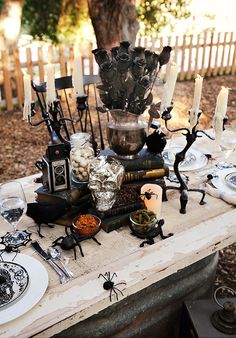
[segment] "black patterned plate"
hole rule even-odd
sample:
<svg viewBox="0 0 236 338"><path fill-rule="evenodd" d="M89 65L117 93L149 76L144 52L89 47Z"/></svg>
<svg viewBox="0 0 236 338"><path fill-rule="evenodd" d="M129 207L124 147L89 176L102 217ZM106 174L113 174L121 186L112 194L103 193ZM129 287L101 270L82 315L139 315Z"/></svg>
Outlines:
<svg viewBox="0 0 236 338"><path fill-rule="evenodd" d="M25 268L18 264L13 262L0 262L0 310L14 301L16 301L26 290L29 283L29 276Z"/></svg>

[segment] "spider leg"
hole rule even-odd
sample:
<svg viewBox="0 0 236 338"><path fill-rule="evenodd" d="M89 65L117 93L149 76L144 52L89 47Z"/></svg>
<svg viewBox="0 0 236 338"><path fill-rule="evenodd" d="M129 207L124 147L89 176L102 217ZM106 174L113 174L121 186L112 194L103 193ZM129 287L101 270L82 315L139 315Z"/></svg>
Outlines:
<svg viewBox="0 0 236 338"><path fill-rule="evenodd" d="M109 281L110 281L110 272L105 272L104 276L106 276L106 280Z"/></svg>
<svg viewBox="0 0 236 338"><path fill-rule="evenodd" d="M122 296L124 296L123 292L119 289L117 287L113 286L113 289L116 294L118 293L115 291L115 290L119 291ZM117 295L117 299L118 301L118 297Z"/></svg>
<svg viewBox="0 0 236 338"><path fill-rule="evenodd" d="M110 280L111 280L115 277L113 276L117 277L117 274L114 272ZM110 275L110 272L109 273Z"/></svg>
<svg viewBox="0 0 236 338"><path fill-rule="evenodd" d="M59 241L65 239L63 238L65 237L61 236L60 237L53 241L53 246L60 245Z"/></svg>
<svg viewBox="0 0 236 338"><path fill-rule="evenodd" d="M107 279L104 275L100 273L98 277L99 278L102 276L107 282Z"/></svg>
<svg viewBox="0 0 236 338"><path fill-rule="evenodd" d="M110 302L112 302L112 287L110 290L110 296L109 294Z"/></svg>
<svg viewBox="0 0 236 338"><path fill-rule="evenodd" d="M125 282L121 282L114 285L115 286L123 284L126 285L128 283Z"/></svg>
<svg viewBox="0 0 236 338"><path fill-rule="evenodd" d="M114 287L114 285L112 289L111 290L111 294L113 290L114 294L115 293L117 301L118 301L118 294L115 289L118 289L116 290L121 291L117 288ZM123 294L122 293L122 295L123 295Z"/></svg>
<svg viewBox="0 0 236 338"><path fill-rule="evenodd" d="M72 235L72 236L75 242L78 246L82 257L84 257L83 251L81 246L80 243L80 242L77 237L73 232Z"/></svg>
<svg viewBox="0 0 236 338"><path fill-rule="evenodd" d="M16 257L19 252L19 250L17 250L16 252L15 250L15 255L13 259L12 258L12 263L14 261Z"/></svg>

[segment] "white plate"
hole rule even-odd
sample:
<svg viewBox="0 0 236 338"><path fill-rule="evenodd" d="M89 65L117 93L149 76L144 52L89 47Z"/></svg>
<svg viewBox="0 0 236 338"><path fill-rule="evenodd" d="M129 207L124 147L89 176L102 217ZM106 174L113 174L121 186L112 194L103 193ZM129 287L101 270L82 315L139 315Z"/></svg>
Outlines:
<svg viewBox="0 0 236 338"><path fill-rule="evenodd" d="M211 180L212 184L218 189L228 193L235 193L235 188L230 185L228 181L229 175L235 172L236 172L236 168L229 168L227 169L219 169L213 172L216 177L215 177Z"/></svg>
<svg viewBox="0 0 236 338"><path fill-rule="evenodd" d="M0 311L5 307L12 303L17 301L23 295L26 290L29 283L29 277L28 273L24 267L14 262L9 262L3 261L5 262L0 262L0 276L1 280L0 287Z"/></svg>
<svg viewBox="0 0 236 338"><path fill-rule="evenodd" d="M207 164L208 160L206 156L203 153L196 149L192 148L191 148L187 151L185 161L181 164L180 162L179 169L181 171L192 171L197 170L203 167ZM174 162L175 159L174 154L183 150L184 146L179 146L177 145L170 148L165 148L162 154L165 163L169 166L170 170L173 170L173 166ZM172 159L168 158L168 154L169 150L172 155Z"/></svg>
<svg viewBox="0 0 236 338"><path fill-rule="evenodd" d="M47 288L48 284L48 275L47 271L43 265L39 261L32 257L27 255L18 253L13 261L23 266L27 270L29 277L29 283L28 287L26 291L18 301L10 304L6 307L2 308L0 312L0 325L1 325L17 318L22 315L28 311L38 303L43 296ZM12 261L15 255L15 253L8 254L4 253L2 258L7 261Z"/></svg>
<svg viewBox="0 0 236 338"><path fill-rule="evenodd" d="M232 188L234 191L236 188L236 171L232 172L226 175L225 178L226 182L230 188Z"/></svg>

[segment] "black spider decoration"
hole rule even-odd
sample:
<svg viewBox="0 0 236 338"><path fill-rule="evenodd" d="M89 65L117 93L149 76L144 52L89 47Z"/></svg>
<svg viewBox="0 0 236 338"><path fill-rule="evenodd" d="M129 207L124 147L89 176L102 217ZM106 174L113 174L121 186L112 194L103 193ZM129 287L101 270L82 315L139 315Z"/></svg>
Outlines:
<svg viewBox="0 0 236 338"><path fill-rule="evenodd" d="M82 257L84 257L83 251L80 242L82 242L84 240L92 238L98 245L101 245L102 244L98 242L96 238L90 235L84 235L82 236L77 233L71 226L66 226L68 227L65 227L66 236L61 236L58 238L53 242L53 246L59 245L60 246L62 250L68 250L73 249L74 251L74 257L76 260L76 246L78 246ZM70 234L69 232L70 229Z"/></svg>
<svg viewBox="0 0 236 338"><path fill-rule="evenodd" d="M113 278L118 276L117 275L115 272L114 272L111 278L111 272L105 272L105 274L99 274L98 278L102 277L106 280L105 281L103 284L103 288L106 290L110 290L110 301L112 301L112 293L113 291L116 296L117 302L118 300L118 292L123 296L124 296L123 292L118 288L117 287L118 285L125 284L126 286L126 282L121 282L116 284L113 282Z"/></svg>
<svg viewBox="0 0 236 338"><path fill-rule="evenodd" d="M21 252L19 251L19 247L24 246L26 246L29 241L31 241L31 233L30 233L26 230L24 230L25 234L27 234L27 236L24 241L24 242L17 245L12 244L8 242L8 232L3 236L0 237L0 245L1 245L5 248L1 249L0 250L0 259L3 260L2 255L2 254L6 252L7 253L15 252L16 254L13 259L14 260L17 254L17 253Z"/></svg>
<svg viewBox="0 0 236 338"><path fill-rule="evenodd" d="M5 246L5 248L0 250L0 261L4 262L2 261L4 261L3 256L4 253L8 253L15 252L15 256L13 257L12 261L14 261L18 253L20 252L18 248L16 248L9 246Z"/></svg>
<svg viewBox="0 0 236 338"><path fill-rule="evenodd" d="M149 190L144 193L145 194L140 194L140 196L144 196L144 200L146 198L148 200L149 200L153 197L151 196L156 196L157 199L158 194L155 193L150 190L152 189L149 189Z"/></svg>

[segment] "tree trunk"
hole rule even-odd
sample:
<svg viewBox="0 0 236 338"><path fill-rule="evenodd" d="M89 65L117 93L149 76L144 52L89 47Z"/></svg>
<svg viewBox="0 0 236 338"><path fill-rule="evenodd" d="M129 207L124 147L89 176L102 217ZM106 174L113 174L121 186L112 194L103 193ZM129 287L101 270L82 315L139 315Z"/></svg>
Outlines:
<svg viewBox="0 0 236 338"><path fill-rule="evenodd" d="M88 0L89 12L90 17L92 22L95 34L98 48L105 48L109 50L113 47L119 46L120 41L126 40L133 44L134 44L139 25L136 19L136 15L135 0Z"/></svg>

